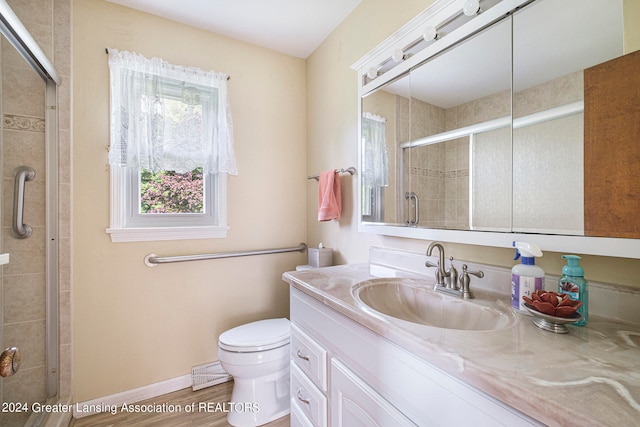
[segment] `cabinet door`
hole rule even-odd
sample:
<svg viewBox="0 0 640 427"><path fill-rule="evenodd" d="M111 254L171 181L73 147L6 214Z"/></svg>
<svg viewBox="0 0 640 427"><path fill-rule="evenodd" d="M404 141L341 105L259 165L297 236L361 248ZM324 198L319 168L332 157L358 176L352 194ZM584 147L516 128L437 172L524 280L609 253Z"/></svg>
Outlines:
<svg viewBox="0 0 640 427"><path fill-rule="evenodd" d="M353 373L344 365L336 359L331 359L331 425L337 427L356 427L391 426L398 427L415 425Z"/></svg>
<svg viewBox="0 0 640 427"><path fill-rule="evenodd" d="M584 166L585 204L585 234L589 236L632 238L640 238L640 223L637 218L640 207L640 192L637 187L640 180L640 169L637 164L640 157L640 145L637 140L640 133L640 74L640 50L624 56L584 70L585 114Z"/></svg>

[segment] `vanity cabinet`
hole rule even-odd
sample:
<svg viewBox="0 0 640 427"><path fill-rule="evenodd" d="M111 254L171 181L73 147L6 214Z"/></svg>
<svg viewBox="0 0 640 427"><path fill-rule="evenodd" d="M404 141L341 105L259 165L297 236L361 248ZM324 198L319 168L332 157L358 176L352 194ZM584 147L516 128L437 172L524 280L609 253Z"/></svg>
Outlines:
<svg viewBox="0 0 640 427"><path fill-rule="evenodd" d="M358 425L407 427L416 425L408 419L361 379L336 357L338 353L330 353L321 343L331 339L334 334L321 335L316 331L303 332L312 329L310 323L318 320L314 314L322 316L330 315L312 311L315 303L300 293L292 303L292 313L295 305L297 315L292 315L291 336L291 426L353 426ZM348 329L333 329L334 333L345 333ZM300 292L292 290L292 295Z"/></svg>
<svg viewBox="0 0 640 427"><path fill-rule="evenodd" d="M331 425L338 426L354 426L359 425L377 427L391 426L398 427L408 427L417 425L408 419L337 359L332 358L331 365L332 390L331 397Z"/></svg>
<svg viewBox="0 0 640 427"><path fill-rule="evenodd" d="M291 349L291 426L351 426L356 425L377 426L471 425L480 426L523 426L542 425L525 415L436 368L386 339L292 286L291 299L292 342Z"/></svg>

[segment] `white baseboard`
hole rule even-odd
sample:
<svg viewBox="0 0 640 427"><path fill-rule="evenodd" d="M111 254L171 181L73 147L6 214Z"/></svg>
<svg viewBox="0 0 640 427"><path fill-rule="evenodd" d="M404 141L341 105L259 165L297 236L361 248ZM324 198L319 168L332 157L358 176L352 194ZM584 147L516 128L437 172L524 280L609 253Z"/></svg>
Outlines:
<svg viewBox="0 0 640 427"><path fill-rule="evenodd" d="M104 412L108 412L113 408L119 408L125 403L134 403L159 396L186 388L191 387L192 383L192 376L190 374L156 383L130 390L106 396L88 401L75 403L73 406L73 417L80 418Z"/></svg>

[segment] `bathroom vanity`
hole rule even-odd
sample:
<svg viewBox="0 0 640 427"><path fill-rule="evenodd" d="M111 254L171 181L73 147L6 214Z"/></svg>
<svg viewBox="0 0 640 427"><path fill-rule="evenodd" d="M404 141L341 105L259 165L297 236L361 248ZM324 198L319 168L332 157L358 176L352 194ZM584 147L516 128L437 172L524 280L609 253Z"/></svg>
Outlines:
<svg viewBox="0 0 640 427"><path fill-rule="evenodd" d="M397 319L369 310L355 299L351 292L355 285L379 276L386 276L400 282L407 277L411 283L433 288L434 283L427 270L421 275L418 268L398 269L371 263L285 273L283 278L291 287L291 426L387 425L487 425L524 426L535 425L636 425L640 415L640 326L596 317L584 328L571 326L568 335L557 335L537 328L530 317L511 310L508 306L509 296L502 285L494 283L502 271L489 271L485 279L474 279L476 288L493 288L497 293L480 293L476 301L460 303L481 305L493 298L501 310L508 309L507 322L493 328L487 327L457 329L429 326ZM416 254L411 262L417 266L427 259Z"/></svg>

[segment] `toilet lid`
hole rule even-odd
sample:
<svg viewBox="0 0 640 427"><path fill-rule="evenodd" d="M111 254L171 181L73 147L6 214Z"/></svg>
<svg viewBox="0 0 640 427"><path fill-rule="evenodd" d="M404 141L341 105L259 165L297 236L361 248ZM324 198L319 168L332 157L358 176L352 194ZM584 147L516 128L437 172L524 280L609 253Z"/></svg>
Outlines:
<svg viewBox="0 0 640 427"><path fill-rule="evenodd" d="M280 347L289 343L290 339L290 325L288 319L283 318L277 319L270 319L253 322L236 327L222 333L219 338L219 345L223 350L238 352L246 352L263 351Z"/></svg>

